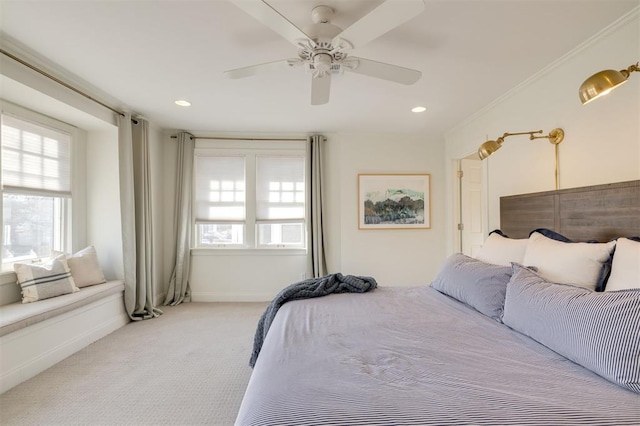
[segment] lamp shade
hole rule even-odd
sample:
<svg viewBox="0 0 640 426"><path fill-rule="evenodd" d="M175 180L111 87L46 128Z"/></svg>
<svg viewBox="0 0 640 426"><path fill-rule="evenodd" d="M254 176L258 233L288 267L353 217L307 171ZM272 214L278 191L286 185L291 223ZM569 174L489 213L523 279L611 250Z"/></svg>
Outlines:
<svg viewBox="0 0 640 426"><path fill-rule="evenodd" d="M608 93L614 88L627 81L628 75L624 75L622 72L614 70L604 70L593 75L584 81L580 87L579 92L579 96L583 105L595 99Z"/></svg>
<svg viewBox="0 0 640 426"><path fill-rule="evenodd" d="M478 155L481 160L483 160L499 149L501 148L501 143L498 142L494 140L489 140L482 144L478 150Z"/></svg>

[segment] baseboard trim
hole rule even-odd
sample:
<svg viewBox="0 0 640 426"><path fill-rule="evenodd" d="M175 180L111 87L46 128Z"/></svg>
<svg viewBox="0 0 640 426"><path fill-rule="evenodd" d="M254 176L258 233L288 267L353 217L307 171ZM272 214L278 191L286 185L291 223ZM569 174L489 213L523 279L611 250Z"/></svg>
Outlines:
<svg viewBox="0 0 640 426"><path fill-rule="evenodd" d="M206 292L193 292L190 299L194 302L268 302L272 300L274 296L272 293L228 293Z"/></svg>

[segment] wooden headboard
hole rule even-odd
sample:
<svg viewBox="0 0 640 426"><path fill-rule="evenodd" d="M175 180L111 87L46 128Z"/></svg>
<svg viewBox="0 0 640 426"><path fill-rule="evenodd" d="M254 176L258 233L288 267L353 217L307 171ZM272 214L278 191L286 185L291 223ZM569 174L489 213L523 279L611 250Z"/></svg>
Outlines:
<svg viewBox="0 0 640 426"><path fill-rule="evenodd" d="M598 240L604 242L620 236L640 236L640 180L625 182L551 191L502 197L500 199L500 229L511 238L526 238L534 228L547 228L557 232L574 241Z"/></svg>

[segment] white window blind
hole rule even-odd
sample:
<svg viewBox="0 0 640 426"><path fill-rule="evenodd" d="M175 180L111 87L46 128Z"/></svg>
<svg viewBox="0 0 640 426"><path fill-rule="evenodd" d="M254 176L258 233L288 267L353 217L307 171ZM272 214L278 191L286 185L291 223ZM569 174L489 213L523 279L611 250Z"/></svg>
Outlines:
<svg viewBox="0 0 640 426"><path fill-rule="evenodd" d="M246 197L245 180L245 158L241 156L196 156L196 223L227 222L245 222L245 201Z"/></svg>
<svg viewBox="0 0 640 426"><path fill-rule="evenodd" d="M71 138L69 134L54 130L7 115L2 115L2 176L3 192L31 193L35 195L71 197Z"/></svg>
<svg viewBox="0 0 640 426"><path fill-rule="evenodd" d="M305 217L305 157L259 156L256 159L256 222L274 222L303 221Z"/></svg>

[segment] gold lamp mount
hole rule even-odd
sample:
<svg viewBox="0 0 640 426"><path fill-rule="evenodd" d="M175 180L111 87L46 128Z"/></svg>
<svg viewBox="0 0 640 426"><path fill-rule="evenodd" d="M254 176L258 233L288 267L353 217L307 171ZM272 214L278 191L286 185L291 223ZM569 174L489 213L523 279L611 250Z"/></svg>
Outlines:
<svg viewBox="0 0 640 426"><path fill-rule="evenodd" d="M505 138L518 135L529 135L529 140L542 139L548 139L550 143L555 146L555 181L556 189L559 189L559 145L564 139L564 131L560 128L556 128L551 130L548 135L543 135L543 130L524 132L510 133L506 133L494 140L489 140L483 143L478 150L478 155L481 160L483 160L501 148Z"/></svg>

